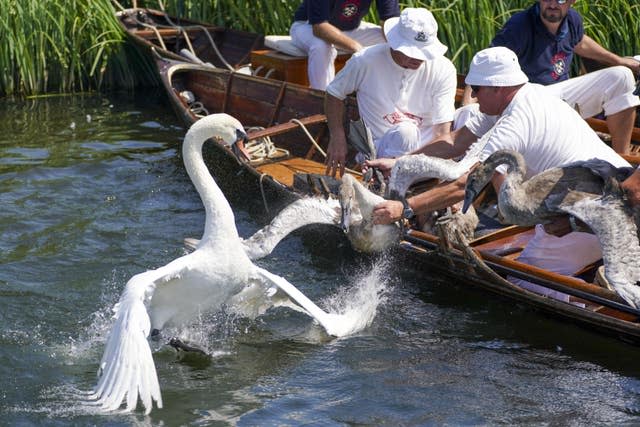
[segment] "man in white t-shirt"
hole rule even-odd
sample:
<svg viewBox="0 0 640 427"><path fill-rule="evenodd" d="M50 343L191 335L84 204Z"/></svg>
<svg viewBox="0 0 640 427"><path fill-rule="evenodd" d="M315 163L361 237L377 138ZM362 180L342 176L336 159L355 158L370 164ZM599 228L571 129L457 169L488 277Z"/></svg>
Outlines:
<svg viewBox="0 0 640 427"><path fill-rule="evenodd" d="M346 136L344 129L344 100L349 94L356 92L359 112L366 126L371 130L378 157L394 157L414 150L435 137L449 132L454 117L457 76L454 65L442 55L448 50L437 38L437 24L431 13L423 8L405 8L399 17L385 20L384 30L388 43L372 46L354 54L326 89L325 110L331 135L326 161L328 173L335 177L336 172L344 173L347 150Z"/></svg>
<svg viewBox="0 0 640 427"><path fill-rule="evenodd" d="M562 166L572 162L597 158L607 161L617 167L630 166L627 162L599 139L597 135L573 109L540 85L528 83L528 77L521 71L516 55L506 47L493 47L478 52L473 59L466 79L478 100L481 114L476 114L467 121L465 126L442 139L426 146L421 150L424 154L451 157L462 153L483 134L483 159L499 149L509 149L517 151L523 155L527 166L527 175L531 176L550 168ZM534 238L530 241L520 257L520 261L563 274L572 274L601 257L600 248L595 236L587 233L571 232L560 236L552 234L551 228L538 226ZM373 213L375 223L386 224L414 214L446 208L463 199L467 174L456 181L442 184L430 190L407 199L405 203L388 200L376 206ZM387 171L394 163L388 160L367 162L372 165ZM493 179L493 185L498 190L504 178L499 168Z"/></svg>

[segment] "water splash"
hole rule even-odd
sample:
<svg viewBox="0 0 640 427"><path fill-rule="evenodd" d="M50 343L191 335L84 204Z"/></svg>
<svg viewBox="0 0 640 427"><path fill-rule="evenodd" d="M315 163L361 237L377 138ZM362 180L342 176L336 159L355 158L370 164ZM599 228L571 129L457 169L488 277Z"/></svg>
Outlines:
<svg viewBox="0 0 640 427"><path fill-rule="evenodd" d="M372 260L368 269L365 265L352 280L351 286L341 288L338 292L325 300L325 305L330 314L335 317L333 334L339 337L355 334L370 326L376 315L378 307L385 302L388 285L389 271L391 264L384 254Z"/></svg>

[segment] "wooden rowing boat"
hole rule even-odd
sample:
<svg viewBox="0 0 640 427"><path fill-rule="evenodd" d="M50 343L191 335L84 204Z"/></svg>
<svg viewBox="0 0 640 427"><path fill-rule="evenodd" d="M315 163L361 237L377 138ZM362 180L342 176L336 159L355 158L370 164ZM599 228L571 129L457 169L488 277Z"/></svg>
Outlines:
<svg viewBox="0 0 640 427"><path fill-rule="evenodd" d="M217 67L236 70L248 66L252 51L264 49L264 35L221 27L186 19L171 16L161 11L143 8L123 9L115 14L119 23L133 43L148 51L153 49L166 58L199 63L209 63Z"/></svg>
<svg viewBox="0 0 640 427"><path fill-rule="evenodd" d="M244 75L190 64L159 60L159 68L170 100L179 117L188 125L197 120L199 114L226 112L236 117L248 127L254 125L262 127L248 132L251 140L269 137L277 149L271 156L259 157L250 162L239 161L228 149L216 144L208 144L221 153L226 161L218 159L208 165L216 175L226 162L237 176L240 172L262 190L263 197L283 198L287 200L312 193L331 193L337 184L328 177L316 180L325 170L321 153L328 145L328 132L323 111L323 92L290 83ZM516 301L524 303L548 313L631 342L640 342L640 311L629 306L614 292L596 282L597 264L580 272L580 278L564 276L518 262L516 258L532 234L532 228L508 226L468 242L461 238L452 239L443 227L437 236L409 228L405 231L400 245L402 258L408 264L431 273L454 278L471 287L477 287ZM523 278L535 284L570 295L571 303L543 296L517 286L506 280L508 276ZM349 98L347 111L352 118L358 117L355 100Z"/></svg>

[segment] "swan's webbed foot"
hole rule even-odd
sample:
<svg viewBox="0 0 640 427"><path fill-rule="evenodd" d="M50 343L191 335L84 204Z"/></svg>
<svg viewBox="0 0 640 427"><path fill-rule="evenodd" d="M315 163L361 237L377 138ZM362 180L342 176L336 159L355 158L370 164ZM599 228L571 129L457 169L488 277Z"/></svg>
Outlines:
<svg viewBox="0 0 640 427"><path fill-rule="evenodd" d="M175 337L170 339L169 345L174 348L178 351L181 351L201 354L205 356L210 356L204 350L194 345L188 344L182 341L181 339Z"/></svg>

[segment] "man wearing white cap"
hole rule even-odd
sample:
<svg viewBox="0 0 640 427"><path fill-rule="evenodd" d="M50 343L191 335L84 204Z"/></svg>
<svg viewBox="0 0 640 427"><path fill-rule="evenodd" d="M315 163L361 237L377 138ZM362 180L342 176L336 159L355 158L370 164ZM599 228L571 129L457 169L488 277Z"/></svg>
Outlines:
<svg viewBox="0 0 640 427"><path fill-rule="evenodd" d="M454 117L457 76L454 65L442 55L448 50L437 38L437 24L432 14L424 8L405 8L399 18L389 18L383 27L388 42L370 47L354 55L326 89L325 110L331 135L326 161L328 174L334 175L338 172L343 175L347 152L347 144L344 129L344 99L355 91L360 115L372 134L378 157L394 157L416 149L436 136L449 132Z"/></svg>
<svg viewBox="0 0 640 427"><path fill-rule="evenodd" d="M513 15L506 23L491 42L491 46L505 46L514 51L519 59L522 69L532 82L550 86L555 94L565 100L585 118L591 117L603 112L606 118L612 140L612 146L618 153L628 153L630 146L630 141L636 115L636 108L640 103L640 99L632 93L635 86L634 75L640 74L640 62L632 58L619 56L605 49L584 33L582 17L572 7L576 0L540 0L529 8ZM573 78L568 78L574 53L611 67L589 73Z"/></svg>
<svg viewBox="0 0 640 427"><path fill-rule="evenodd" d="M465 81L471 87L478 101L481 114L472 116L462 128L450 135L423 148L421 152L432 155L436 152L445 158L459 155L481 136L484 145L481 158L485 158L497 150L510 149L522 154L527 166L527 177L554 167L558 167L574 162L597 158L605 160L617 167L630 166L623 158L603 143L578 113L567 104L549 92L545 86L529 83L527 76L521 71L516 54L506 47L493 47L478 52L474 57ZM585 233L571 232L562 236L551 235L543 226L537 226L535 234L520 257L521 261L567 275L571 274L602 257L596 236ZM411 214L443 209L464 199L466 179L465 175L456 181L441 184L430 190L407 199L406 206L400 201L385 201L376 206L373 213L375 223L387 224L407 216L407 207ZM493 179L494 188L498 189L504 178L499 168ZM375 166L381 166L375 161L370 163ZM387 169L393 164L386 163Z"/></svg>

